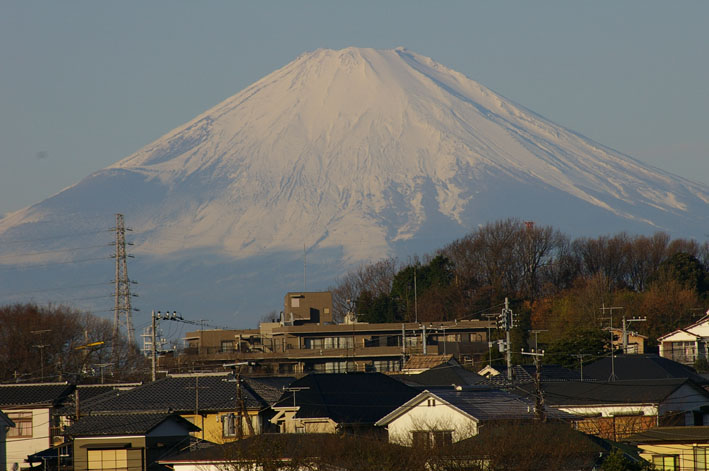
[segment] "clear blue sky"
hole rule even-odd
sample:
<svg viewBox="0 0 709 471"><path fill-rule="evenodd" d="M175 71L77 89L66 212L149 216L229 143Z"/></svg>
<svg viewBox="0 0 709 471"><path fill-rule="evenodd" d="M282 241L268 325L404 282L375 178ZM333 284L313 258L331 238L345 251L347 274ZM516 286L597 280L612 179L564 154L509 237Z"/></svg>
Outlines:
<svg viewBox="0 0 709 471"><path fill-rule="evenodd" d="M322 1L117 1L5 1L0 7L0 215L35 203L126 156L308 50L353 46L383 48L402 46L433 58L556 122L647 163L709 185L709 1L596 1L592 2L546 1L358 1L344 2Z"/></svg>

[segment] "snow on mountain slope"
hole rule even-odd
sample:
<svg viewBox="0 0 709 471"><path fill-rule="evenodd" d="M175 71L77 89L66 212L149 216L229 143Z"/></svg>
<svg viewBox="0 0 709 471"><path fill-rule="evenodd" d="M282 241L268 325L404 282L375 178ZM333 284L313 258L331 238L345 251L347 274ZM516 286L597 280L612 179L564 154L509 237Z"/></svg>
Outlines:
<svg viewBox="0 0 709 471"><path fill-rule="evenodd" d="M234 259L250 259L267 254L321 250L340 254L338 265L437 248L488 220L515 216L538 221L574 233L601 233L626 229L635 233L665 230L680 236L701 237L709 219L709 187L652 168L557 125L432 60L401 48L392 50L348 49L309 52L126 158L46 200L0 220L0 237L18 238L44 234L70 223L77 228L121 211L136 229L136 252L148 256L183 256L188 251L207 251Z"/></svg>

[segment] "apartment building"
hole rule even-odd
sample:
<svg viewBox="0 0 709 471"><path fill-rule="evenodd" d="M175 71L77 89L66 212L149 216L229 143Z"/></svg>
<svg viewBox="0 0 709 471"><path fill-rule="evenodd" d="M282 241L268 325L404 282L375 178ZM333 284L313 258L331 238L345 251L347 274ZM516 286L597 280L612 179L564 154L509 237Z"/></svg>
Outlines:
<svg viewBox="0 0 709 471"><path fill-rule="evenodd" d="M330 292L300 292L286 294L279 322L261 323L258 329L228 330L200 330L187 333L185 348L172 367L180 369L211 367L234 361L254 361L265 373L294 374L312 372L325 372L372 371L383 372L400 371L404 360L411 354L452 355L462 363L471 363L484 357L488 351L488 332L496 327L492 321L470 320L429 323L388 323L374 324L359 322L351 315L345 323L335 323L332 314L332 297Z"/></svg>

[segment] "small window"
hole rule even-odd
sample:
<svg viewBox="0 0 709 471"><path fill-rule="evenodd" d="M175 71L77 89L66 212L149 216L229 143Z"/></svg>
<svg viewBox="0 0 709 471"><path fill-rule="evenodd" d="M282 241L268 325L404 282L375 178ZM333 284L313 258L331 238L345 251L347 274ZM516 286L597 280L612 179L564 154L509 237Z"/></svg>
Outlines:
<svg viewBox="0 0 709 471"><path fill-rule="evenodd" d="M291 299L291 307L295 307L294 308L300 307L300 298L294 298L296 297L292 298Z"/></svg>
<svg viewBox="0 0 709 471"><path fill-rule="evenodd" d="M425 448L440 447L452 444L452 431L448 430L434 430L432 431L412 431L412 445L416 448Z"/></svg>
<svg viewBox="0 0 709 471"><path fill-rule="evenodd" d="M27 438L33 436L33 429L32 412L10 412L6 415L15 423L15 427L9 429L6 436L8 438Z"/></svg>
<svg viewBox="0 0 709 471"><path fill-rule="evenodd" d="M234 351L234 341L232 340L222 340L221 343L221 350L219 350L223 353L230 353Z"/></svg>

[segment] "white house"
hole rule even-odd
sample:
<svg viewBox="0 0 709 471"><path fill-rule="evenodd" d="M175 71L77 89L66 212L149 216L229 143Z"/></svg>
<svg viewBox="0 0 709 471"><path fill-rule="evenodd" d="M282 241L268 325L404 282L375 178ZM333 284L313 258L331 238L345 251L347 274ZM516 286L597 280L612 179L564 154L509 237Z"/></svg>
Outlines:
<svg viewBox="0 0 709 471"><path fill-rule="evenodd" d="M534 404L530 401L498 389L486 388L462 389L453 389L429 391L425 390L378 421L375 425L386 427L390 442L404 445L423 446L436 446L459 441L477 435L482 424L493 422L534 420ZM552 416L559 418L568 414L552 410Z"/></svg>
<svg viewBox="0 0 709 471"><path fill-rule="evenodd" d="M67 398L73 391L73 386L65 383L17 384L0 385L0 406L8 417L14 422L15 426L8 430L6 441L6 468L11 471L15 465L19 468L28 466L25 461L29 455L46 449L61 442L62 438L59 432L59 417L56 413L58 407L62 405Z"/></svg>
<svg viewBox="0 0 709 471"><path fill-rule="evenodd" d="M709 350L707 345L709 341L709 310L706 315L694 324L674 331L658 338L660 356L664 357L683 364L692 365L699 359L709 359Z"/></svg>

